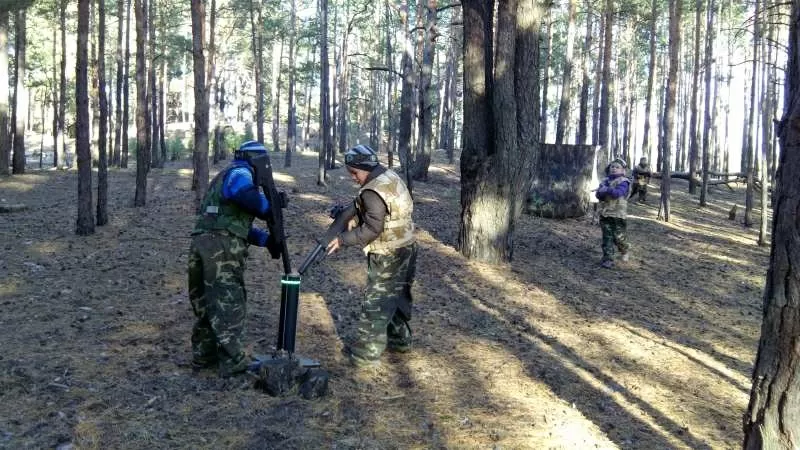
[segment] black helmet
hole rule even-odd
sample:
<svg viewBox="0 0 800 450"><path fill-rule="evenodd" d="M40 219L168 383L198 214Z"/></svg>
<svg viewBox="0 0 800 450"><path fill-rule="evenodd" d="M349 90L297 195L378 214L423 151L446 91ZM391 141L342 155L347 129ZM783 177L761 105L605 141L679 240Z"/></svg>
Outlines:
<svg viewBox="0 0 800 450"><path fill-rule="evenodd" d="M369 171L378 165L378 157L374 150L368 146L363 144L359 144L346 151L344 155L345 165L357 169Z"/></svg>
<svg viewBox="0 0 800 450"><path fill-rule="evenodd" d="M256 141L247 141L241 144L239 148L234 152L234 158L238 160L245 160L249 157L254 156L258 154L264 154L267 152L265 147L260 143Z"/></svg>

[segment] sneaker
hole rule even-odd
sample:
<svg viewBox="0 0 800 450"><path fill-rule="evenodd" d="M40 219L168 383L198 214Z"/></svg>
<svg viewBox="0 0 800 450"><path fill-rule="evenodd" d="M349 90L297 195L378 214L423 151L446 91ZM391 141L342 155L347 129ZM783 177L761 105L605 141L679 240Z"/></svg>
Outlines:
<svg viewBox="0 0 800 450"><path fill-rule="evenodd" d="M613 260L605 260L601 263L601 267L609 269L614 268L615 264L614 264Z"/></svg>
<svg viewBox="0 0 800 450"><path fill-rule="evenodd" d="M623 255L622 253L621 259L624 263L625 262L629 261L629 255L628 253L624 253Z"/></svg>

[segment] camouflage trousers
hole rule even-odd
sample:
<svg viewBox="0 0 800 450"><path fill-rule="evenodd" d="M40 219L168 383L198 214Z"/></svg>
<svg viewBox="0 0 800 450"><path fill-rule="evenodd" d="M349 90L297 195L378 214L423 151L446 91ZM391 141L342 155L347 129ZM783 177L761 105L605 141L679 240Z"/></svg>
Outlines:
<svg viewBox="0 0 800 450"><path fill-rule="evenodd" d="M637 182L632 185L631 198L638 194L638 202L645 202L646 200L648 184L645 182Z"/></svg>
<svg viewBox="0 0 800 450"><path fill-rule="evenodd" d="M411 289L415 275L418 247L416 243L396 250L389 255L368 253L368 269L366 291L359 318L356 341L349 347L353 356L366 360L377 360L387 347L401 351L407 350L411 344L411 331L410 326L412 298Z"/></svg>
<svg viewBox="0 0 800 450"><path fill-rule="evenodd" d="M630 246L627 240L626 225L626 219L614 217L607 217L601 216L599 221L602 232L602 241L603 261L607 261L614 260L615 249L618 249L620 253L624 254L628 252Z"/></svg>
<svg viewBox="0 0 800 450"><path fill-rule="evenodd" d="M244 331L246 312L246 292L244 282L244 272L248 253L246 240L223 233L206 233L193 236L190 248L188 267L189 298L196 318L191 337L194 364L206 366L219 362L221 372L228 370L237 370L246 363L242 340Z"/></svg>

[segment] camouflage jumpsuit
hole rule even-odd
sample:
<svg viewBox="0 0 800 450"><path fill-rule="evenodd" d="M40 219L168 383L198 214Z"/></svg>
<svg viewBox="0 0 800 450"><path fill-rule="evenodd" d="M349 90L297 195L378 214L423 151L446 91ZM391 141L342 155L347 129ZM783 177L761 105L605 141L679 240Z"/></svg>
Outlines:
<svg viewBox="0 0 800 450"><path fill-rule="evenodd" d="M197 368L212 367L218 363L220 375L226 376L243 371L249 362L246 357L242 340L244 336L247 298L244 279L249 244L253 243L250 236L254 215L232 200L225 200L223 195L224 185L231 179L228 175L229 171L240 170L247 164L235 160L231 167L217 175L210 184L201 206L201 211L193 231L188 264L189 297L196 318L191 337L193 357L193 366Z"/></svg>
<svg viewBox="0 0 800 450"><path fill-rule="evenodd" d="M357 365L376 361L386 349L403 352L411 348L411 331L410 326L412 299L411 289L415 275L418 247L414 234L414 227L412 219L413 201L402 179L392 171L381 167L372 173L357 198L356 205L360 219L367 215L366 207L361 194L365 191L371 191L377 194L386 206L386 214L381 233L364 247L367 258L367 283L355 340L348 348L351 361Z"/></svg>

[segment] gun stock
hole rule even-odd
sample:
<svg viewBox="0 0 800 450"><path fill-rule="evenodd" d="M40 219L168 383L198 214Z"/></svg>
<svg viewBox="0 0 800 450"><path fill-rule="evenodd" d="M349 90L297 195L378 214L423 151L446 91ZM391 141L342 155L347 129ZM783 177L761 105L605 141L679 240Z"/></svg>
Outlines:
<svg viewBox="0 0 800 450"><path fill-rule="evenodd" d="M291 273L291 264L284 230L283 209L288 205L288 199L284 192L278 191L275 185L273 175L270 159L268 153L264 153L259 155L251 157L248 161L255 171L256 184L262 189L270 205L267 221L269 232L273 240L281 250L281 254L284 271L287 275Z"/></svg>

